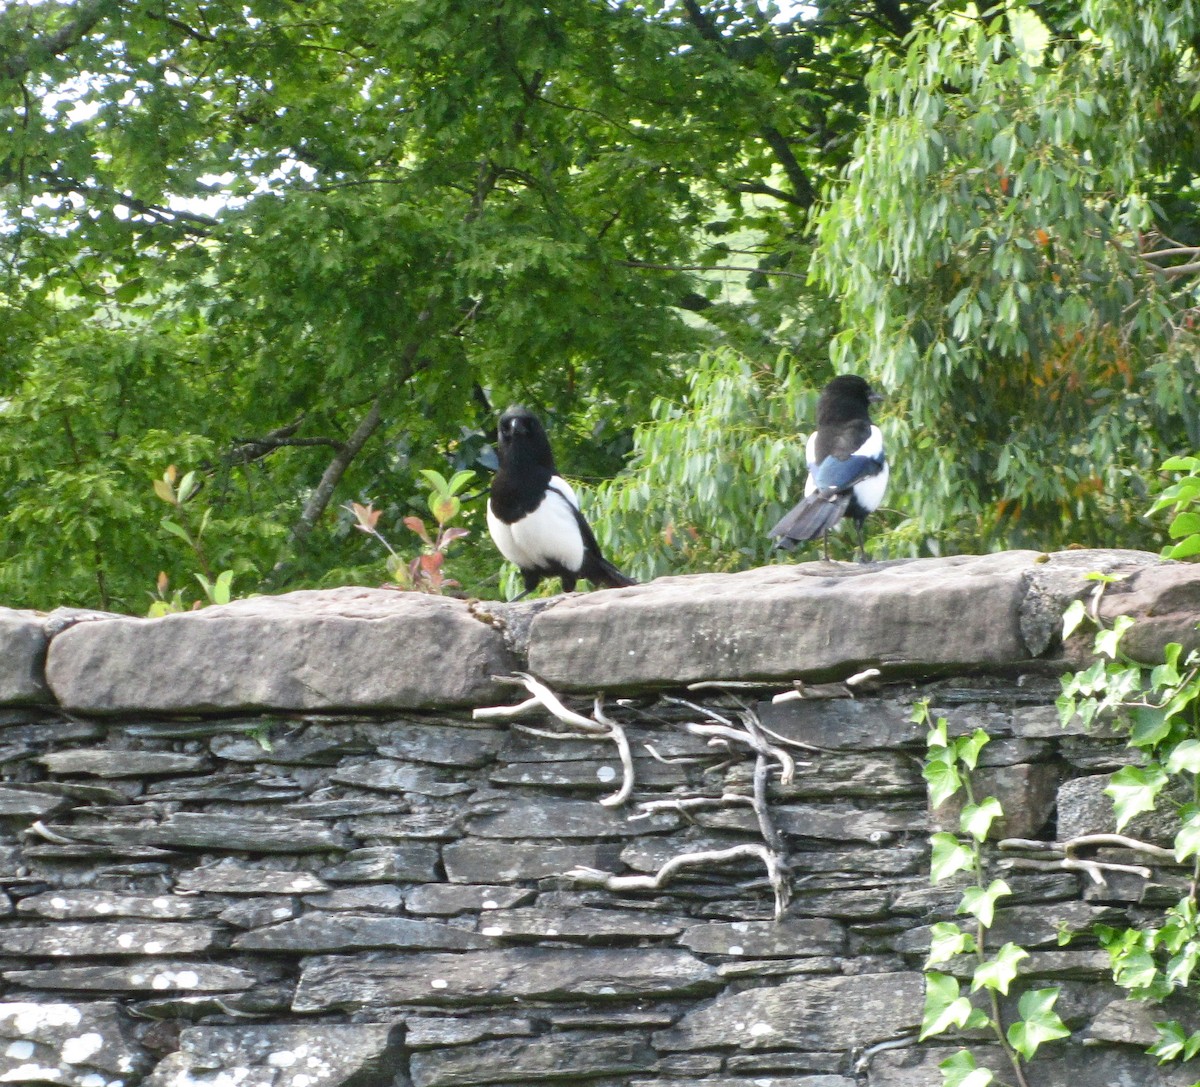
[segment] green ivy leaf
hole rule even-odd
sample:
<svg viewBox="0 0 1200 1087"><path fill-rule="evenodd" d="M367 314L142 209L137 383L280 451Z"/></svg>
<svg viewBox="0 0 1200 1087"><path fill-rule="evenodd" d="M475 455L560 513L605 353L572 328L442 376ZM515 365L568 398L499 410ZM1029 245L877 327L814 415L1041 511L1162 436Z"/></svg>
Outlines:
<svg viewBox="0 0 1200 1087"><path fill-rule="evenodd" d="M930 929L930 949L925 964L926 968L945 962L956 955L976 951L976 938L952 922L937 922Z"/></svg>
<svg viewBox="0 0 1200 1087"><path fill-rule="evenodd" d="M1153 811L1158 794L1167 782L1167 776L1158 764L1151 764L1144 768L1129 766L1114 773L1104 791L1113 799L1117 830L1122 830L1129 820L1142 812Z"/></svg>
<svg viewBox="0 0 1200 1087"><path fill-rule="evenodd" d="M1165 558L1174 559L1185 559L1200 554L1200 533L1188 537L1179 543L1164 550L1163 554Z"/></svg>
<svg viewBox="0 0 1200 1087"><path fill-rule="evenodd" d="M1147 1051L1150 1055L1158 1057L1160 1064L1178 1057L1182 1052L1187 1042L1187 1034L1177 1021L1153 1023L1159 1034L1159 1038Z"/></svg>
<svg viewBox="0 0 1200 1087"><path fill-rule="evenodd" d="M968 1050L962 1050L938 1064L943 1076L943 1087L987 1087L994 1079L994 1075L990 1070L978 1067L973 1055Z"/></svg>
<svg viewBox="0 0 1200 1087"><path fill-rule="evenodd" d="M986 1017L972 1006L969 997L961 995L958 981L953 977L929 970L925 975L926 987L925 1005L919 1041L933 1035L943 1033L953 1027L961 1029L973 1029L986 1023Z"/></svg>
<svg viewBox="0 0 1200 1087"><path fill-rule="evenodd" d="M1129 744L1144 749L1151 749L1160 743L1170 735L1172 726L1171 719L1164 707L1144 706L1134 706L1130 711L1132 726Z"/></svg>
<svg viewBox="0 0 1200 1087"><path fill-rule="evenodd" d="M1119 644L1124 634L1135 622L1129 615L1119 615L1114 620L1113 627L1097 633L1094 645L1094 650L1097 654L1107 656L1114 660L1118 657Z"/></svg>
<svg viewBox="0 0 1200 1087"><path fill-rule="evenodd" d="M971 985L972 993L982 987L1007 995L1009 987L1017 973L1017 964L1023 959L1029 956L1028 952L1014 943L1010 942L1002 946L993 958L980 964L974 972Z"/></svg>
<svg viewBox="0 0 1200 1087"><path fill-rule="evenodd" d="M922 769L922 775L929 787L929 802L932 807L937 808L956 793L963 786L962 778L957 768L952 749L935 747L932 754Z"/></svg>
<svg viewBox="0 0 1200 1087"><path fill-rule="evenodd" d="M1194 805L1189 805L1190 811L1186 811L1180 828L1175 837L1174 848L1176 859L1181 863L1189 857L1200 853L1200 810Z"/></svg>
<svg viewBox="0 0 1200 1087"><path fill-rule="evenodd" d="M1190 739L1181 742L1174 747L1166 759L1164 765L1168 774L1174 775L1186 770L1193 774L1200 773L1200 740Z"/></svg>
<svg viewBox="0 0 1200 1087"><path fill-rule="evenodd" d="M1078 599L1072 601L1064 613L1063 618L1062 640L1066 641L1087 616L1086 606L1082 600Z"/></svg>
<svg viewBox="0 0 1200 1087"><path fill-rule="evenodd" d="M939 832L931 835L931 881L935 884L960 871L972 868L975 861L974 851L961 843L954 835L947 832Z"/></svg>
<svg viewBox="0 0 1200 1087"><path fill-rule="evenodd" d="M968 888L964 893L957 912L970 914L976 917L985 928L990 928L993 923L996 900L1001 897L1012 893L1008 885L1002 880L996 879L987 888L975 887Z"/></svg>
<svg viewBox="0 0 1200 1087"><path fill-rule="evenodd" d="M955 746L958 759L970 770L974 771L981 750L990 741L990 737L984 729L977 729L968 737L961 737L955 742Z"/></svg>
<svg viewBox="0 0 1200 1087"><path fill-rule="evenodd" d="M1020 999L1018 1007L1022 1019L1010 1026L1006 1035L1011 1046L1027 1060L1031 1059L1043 1043L1069 1036L1069 1031L1061 1019L1053 1009L1059 993L1057 987L1026 992Z"/></svg>
<svg viewBox="0 0 1200 1087"><path fill-rule="evenodd" d="M970 834L976 841L981 842L985 840L994 820L1004 817L1000 801L994 797L987 797L981 802L965 806L960 817L960 826L964 833Z"/></svg>

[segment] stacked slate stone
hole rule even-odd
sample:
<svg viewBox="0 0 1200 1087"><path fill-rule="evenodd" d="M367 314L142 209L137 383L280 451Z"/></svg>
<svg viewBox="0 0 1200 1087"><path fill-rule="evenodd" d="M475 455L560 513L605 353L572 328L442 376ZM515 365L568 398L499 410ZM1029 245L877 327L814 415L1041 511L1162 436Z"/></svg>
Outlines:
<svg viewBox="0 0 1200 1087"><path fill-rule="evenodd" d="M359 1087L574 1083L611 1087L935 1087L956 1038L917 1043L930 924L953 918L962 888L929 885L929 830L957 824L955 812L926 810L923 729L911 722L912 703L925 696L956 732L987 728L978 788L1004 803L1003 836L1055 840L1110 827L1106 774L1129 760L1119 735L1058 726L1055 676L1072 654L1052 637L1064 601L1090 590L1087 569L1127 570L1138 592L1172 568L1129 554L1051 557L1016 555L847 569L817 564L690 579L508 608L364 589L300 594L156 620L0 611L0 910L0 1082L99 1087ZM1145 1056L1155 1020L1194 1012L1137 1005L1107 981L1107 957L1085 933L1094 922L1119 923L1182 893L1174 868L1105 882L991 852L988 866L1012 886L989 939L1029 948L1021 979L1062 987L1057 1008L1075 1035L1043 1049L1031 1071L1038 1084L1184 1086L1196 1076ZM781 919L764 865L753 858L683 870L658 889L608 891L567 875L577 868L652 874L677 855L763 840L755 811L747 804L641 811L642 802L752 795L754 756L686 731L706 710L735 717L746 706L797 758L795 778L769 781L770 817L786 845L790 899ZM492 678L536 667L584 715L599 690L632 745L635 789L624 806L601 806L624 772L611 742L540 735L561 726L543 711L508 723L475 720L470 709L521 700ZM1152 608L1163 633L1200 598L1200 577L1173 574L1175 610ZM882 672L873 690L830 681L870 665ZM979 1059L1004 1076L1003 1060L983 1035L968 1040ZM803 698L773 704L768 695L808 676ZM793 627L760 635L762 614L794 615ZM680 691L699 676L756 686ZM646 652L665 659L652 665L680 682L647 678ZM1131 831L1160 841L1171 830L1148 823Z"/></svg>

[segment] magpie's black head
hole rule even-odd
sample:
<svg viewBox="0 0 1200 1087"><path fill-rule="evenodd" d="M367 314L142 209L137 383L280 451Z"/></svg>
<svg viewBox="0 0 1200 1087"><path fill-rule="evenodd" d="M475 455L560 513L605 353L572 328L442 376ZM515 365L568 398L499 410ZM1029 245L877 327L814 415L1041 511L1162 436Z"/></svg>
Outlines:
<svg viewBox="0 0 1200 1087"><path fill-rule="evenodd" d="M869 384L862 378L856 375L841 375L830 381L822 391L818 400L817 415L818 426L860 419L869 419L869 405L882 399L878 393L873 392Z"/></svg>
<svg viewBox="0 0 1200 1087"><path fill-rule="evenodd" d="M552 451L545 431L539 419L530 411L522 406L509 407L501 416L498 425L498 449L501 466L537 466L549 469L552 474L556 472Z"/></svg>

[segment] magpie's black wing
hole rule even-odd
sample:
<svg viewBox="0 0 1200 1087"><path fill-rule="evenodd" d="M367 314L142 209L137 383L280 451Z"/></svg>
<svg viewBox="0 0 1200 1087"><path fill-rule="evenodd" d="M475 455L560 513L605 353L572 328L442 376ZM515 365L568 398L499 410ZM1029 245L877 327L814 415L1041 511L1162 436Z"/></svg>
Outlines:
<svg viewBox="0 0 1200 1087"><path fill-rule="evenodd" d="M603 556L593 531L581 512L574 491L559 477L555 477L550 486L550 490L555 490L565 498L573 510L584 548L583 563L578 575L594 585L602 585L612 588L625 587L637 584L635 580L625 575Z"/></svg>

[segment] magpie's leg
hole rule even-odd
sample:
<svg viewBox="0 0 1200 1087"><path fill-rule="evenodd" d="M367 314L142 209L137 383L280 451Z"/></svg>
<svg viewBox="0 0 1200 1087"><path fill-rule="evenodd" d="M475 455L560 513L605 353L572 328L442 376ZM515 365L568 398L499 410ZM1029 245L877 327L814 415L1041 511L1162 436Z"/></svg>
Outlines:
<svg viewBox="0 0 1200 1087"><path fill-rule="evenodd" d="M830 558L828 546L828 528L822 532L824 562L829 562Z"/></svg>
<svg viewBox="0 0 1200 1087"><path fill-rule="evenodd" d="M858 561L862 563L868 562L865 550L865 540L864 521L860 520L856 520L856 524L858 540Z"/></svg>
<svg viewBox="0 0 1200 1087"><path fill-rule="evenodd" d="M561 580L562 592L569 593L574 591L578 580L576 576L572 575L562 575Z"/></svg>
<svg viewBox="0 0 1200 1087"><path fill-rule="evenodd" d="M520 600L536 589L542 579L542 575L534 571L522 571L522 575L524 586L524 590L509 602L515 602Z"/></svg>

